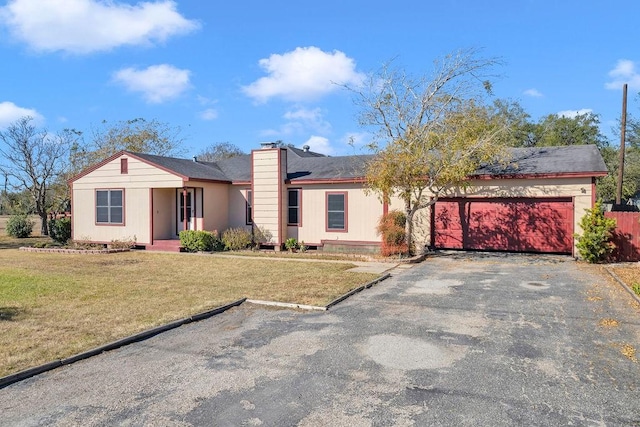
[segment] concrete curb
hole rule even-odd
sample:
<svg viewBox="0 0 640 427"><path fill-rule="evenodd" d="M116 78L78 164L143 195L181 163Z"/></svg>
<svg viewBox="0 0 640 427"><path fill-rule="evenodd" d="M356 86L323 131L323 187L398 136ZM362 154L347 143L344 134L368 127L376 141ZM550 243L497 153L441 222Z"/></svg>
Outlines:
<svg viewBox="0 0 640 427"><path fill-rule="evenodd" d="M270 301L247 299L245 302L254 304L287 308L308 310L327 311L331 307L343 301L353 295L365 289L367 289L380 282L392 276L389 272L383 275L365 284L358 287L335 299L325 306L317 306L289 303Z"/></svg>
<svg viewBox="0 0 640 427"><path fill-rule="evenodd" d="M359 287L354 289L332 301L324 307L328 310L331 307L341 302L356 293L360 292L365 289L367 289L380 282L387 279L387 278L391 277L391 273L387 273Z"/></svg>
<svg viewBox="0 0 640 427"><path fill-rule="evenodd" d="M271 301L259 300L248 299L244 302L259 305L272 306L286 308L300 309L307 310L312 310L325 311L328 309L323 306L316 306L300 304Z"/></svg>
<svg viewBox="0 0 640 427"><path fill-rule="evenodd" d="M0 378L0 389L12 384L37 375L57 368L66 365L100 354L107 351L113 350L132 343L145 340L159 334L186 324L202 320L221 313L229 309L241 305L247 298L243 298L232 303L185 318L168 323L104 345L67 358L55 361L31 368Z"/></svg>
<svg viewBox="0 0 640 427"><path fill-rule="evenodd" d="M612 271L610 267L606 266L605 265L605 270L633 297L638 304L640 304L640 296L639 296L625 283Z"/></svg>

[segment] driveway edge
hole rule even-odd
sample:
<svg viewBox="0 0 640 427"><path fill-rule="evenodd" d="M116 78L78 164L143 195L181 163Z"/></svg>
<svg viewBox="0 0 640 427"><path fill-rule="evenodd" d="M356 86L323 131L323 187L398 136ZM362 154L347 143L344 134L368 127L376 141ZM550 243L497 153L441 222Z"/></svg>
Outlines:
<svg viewBox="0 0 640 427"><path fill-rule="evenodd" d="M640 304L640 297L623 281L607 266L605 266L605 270L626 290L627 290L634 299Z"/></svg>
<svg viewBox="0 0 640 427"><path fill-rule="evenodd" d="M387 278L391 277L391 273L387 273L359 287L354 289L343 295L337 298L326 305L325 308L327 310L333 306L341 302L356 293L360 292L365 289L367 289L380 282L387 279Z"/></svg>
<svg viewBox="0 0 640 427"><path fill-rule="evenodd" d="M159 326L130 336L66 358L31 368L0 378L0 389L12 384L62 366L71 364L84 359L136 342L145 340L159 334L186 324L202 320L224 312L245 302L246 297L229 304L222 306Z"/></svg>

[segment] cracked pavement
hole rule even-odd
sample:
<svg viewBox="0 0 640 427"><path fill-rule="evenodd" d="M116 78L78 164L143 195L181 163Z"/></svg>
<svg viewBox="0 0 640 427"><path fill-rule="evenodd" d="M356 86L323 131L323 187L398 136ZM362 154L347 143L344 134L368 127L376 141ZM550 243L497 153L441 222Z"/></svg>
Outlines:
<svg viewBox="0 0 640 427"><path fill-rule="evenodd" d="M0 389L0 426L60 425L267 426L405 426L616 425L640 426L640 365L630 349L640 344L640 309L632 304L631 297L598 268L577 263L567 257L452 253L431 258L412 268L395 269L392 278L356 295L324 313L268 308L245 304L228 312Z"/></svg>

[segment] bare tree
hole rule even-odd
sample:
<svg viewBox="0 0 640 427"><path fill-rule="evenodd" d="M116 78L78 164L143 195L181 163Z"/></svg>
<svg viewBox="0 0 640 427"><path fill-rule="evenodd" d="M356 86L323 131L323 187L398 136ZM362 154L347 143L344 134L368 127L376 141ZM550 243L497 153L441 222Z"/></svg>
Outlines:
<svg viewBox="0 0 640 427"><path fill-rule="evenodd" d="M202 161L209 162L214 162L225 159L245 154L240 148L233 144L229 142L219 142L210 145L204 149L197 155L197 159Z"/></svg>
<svg viewBox="0 0 640 427"><path fill-rule="evenodd" d="M414 77L388 63L377 73L371 75L363 87L348 87L354 95L354 100L361 110L359 121L361 125L374 128L376 138L369 147L377 153L367 170L368 188L387 201L393 196L397 196L403 201L406 218L406 242L412 251L413 222L416 211L433 205L441 194L465 183L466 178L482 163L502 157L503 134L508 128L503 122L504 116L484 104L485 95L491 92L490 71L500 61L478 57L478 50L471 49L453 53L435 62L433 74Z"/></svg>
<svg viewBox="0 0 640 427"><path fill-rule="evenodd" d="M73 132L63 131L54 135L49 133L45 130L38 130L33 124L33 117L23 117L12 124L4 131L0 133L0 154L2 158L0 162L0 170L8 179L9 186L16 191L27 191L31 196L36 214L41 218L41 234L48 235L47 222L47 214L51 204L49 193L52 185L58 176L64 173L68 164L70 148L74 143L76 136Z"/></svg>
<svg viewBox="0 0 640 427"><path fill-rule="evenodd" d="M177 156L183 154L185 150L182 146L184 139L181 135L181 129L155 119L149 120L142 118L129 119L112 123L104 121L98 126L92 126L90 137L91 141L86 145L79 146L74 155L76 167L81 169L98 162L122 150L127 150L135 152L165 156Z"/></svg>

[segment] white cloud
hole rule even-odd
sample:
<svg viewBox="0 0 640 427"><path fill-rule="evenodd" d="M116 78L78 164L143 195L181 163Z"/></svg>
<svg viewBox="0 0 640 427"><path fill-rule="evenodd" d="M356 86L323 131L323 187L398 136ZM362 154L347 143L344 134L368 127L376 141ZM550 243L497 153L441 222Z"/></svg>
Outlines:
<svg viewBox="0 0 640 427"><path fill-rule="evenodd" d="M199 28L200 24L195 21L184 18L177 10L177 2L168 0L152 2L141 2L134 5L113 1L81 0L10 0L5 7L0 8L0 20L7 27L14 38L25 43L34 50L45 52L61 51L78 54L108 50L125 45L150 45L156 42L163 42L171 36L188 33Z"/></svg>
<svg viewBox="0 0 640 427"><path fill-rule="evenodd" d="M578 110L566 110L558 112L557 114L559 117L574 118L580 115L584 115L590 113L594 112L593 111L592 109L582 109Z"/></svg>
<svg viewBox="0 0 640 427"><path fill-rule="evenodd" d="M316 99L339 88L338 84L358 85L363 81L364 75L355 70L355 61L347 56L342 52L336 50L330 53L325 52L316 47L298 47L293 51L282 54L273 54L268 58L259 60L260 67L268 73L268 77L262 77L249 85L242 87L244 93L258 102L265 102L274 97L280 97L289 101L302 101Z"/></svg>
<svg viewBox="0 0 640 427"><path fill-rule="evenodd" d="M165 64L150 66L145 69L125 68L114 73L113 77L115 81L124 85L129 91L142 93L144 98L150 103L161 103L168 100L176 98L190 87L190 71L185 69L179 69L171 65Z"/></svg>
<svg viewBox="0 0 640 427"><path fill-rule="evenodd" d="M5 128L14 122L23 117L28 116L33 118L36 123L41 122L44 120L43 116L34 109L20 107L12 102L6 101L4 102L0 102L0 128Z"/></svg>
<svg viewBox="0 0 640 427"><path fill-rule="evenodd" d="M523 92L525 96L526 95L532 97L543 97L543 95L541 92L534 88L530 88L532 89L528 89Z"/></svg>
<svg viewBox="0 0 640 427"><path fill-rule="evenodd" d="M283 117L289 121L289 124L298 124L300 128L307 130L311 130L318 133L329 133L331 130L331 124L324 119L322 110L320 108L310 109L300 108L296 110L286 112Z"/></svg>
<svg viewBox="0 0 640 427"><path fill-rule="evenodd" d="M311 151L327 155L332 155L335 151L327 138L319 136L312 136L302 145L308 145Z"/></svg>
<svg viewBox="0 0 640 427"><path fill-rule="evenodd" d="M199 116L202 120L209 121L216 119L218 117L218 113L215 109L211 108L209 108L199 113Z"/></svg>
<svg viewBox="0 0 640 427"><path fill-rule="evenodd" d="M640 90L640 73L636 69L636 65L632 60L621 59L617 63L614 69L610 70L608 74L612 81L605 83L605 88L615 90L622 89L624 83L628 84L629 89L636 90Z"/></svg>
<svg viewBox="0 0 640 427"><path fill-rule="evenodd" d="M288 136L314 133L325 134L330 133L332 128L331 124L324 119L322 108L307 109L303 108L299 108L284 113L283 118L287 121L276 129L267 129L262 131L261 135L267 137L288 137Z"/></svg>

